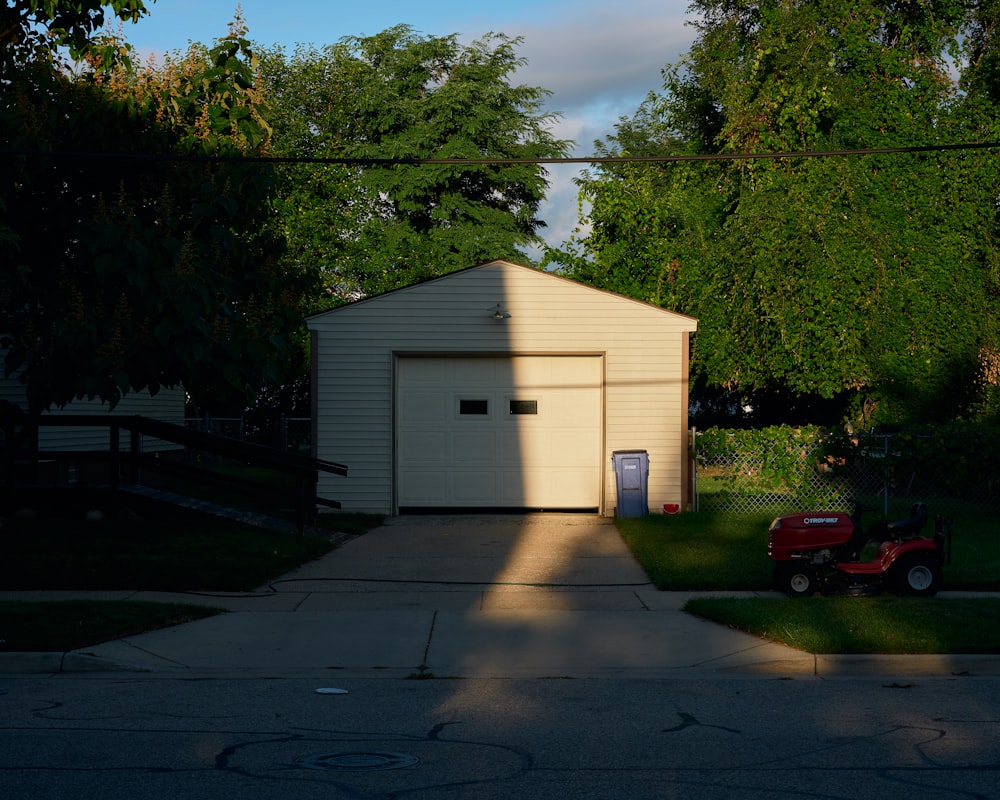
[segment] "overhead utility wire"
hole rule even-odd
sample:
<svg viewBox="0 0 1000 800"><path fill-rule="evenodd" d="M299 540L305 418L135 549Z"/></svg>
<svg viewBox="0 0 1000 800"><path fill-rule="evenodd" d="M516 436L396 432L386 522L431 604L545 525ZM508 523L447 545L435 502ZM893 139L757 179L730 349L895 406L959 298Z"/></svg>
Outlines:
<svg viewBox="0 0 1000 800"><path fill-rule="evenodd" d="M815 151L789 151L770 153L731 153L645 156L603 156L535 158L401 158L339 157L216 156L107 152L49 151L36 149L0 150L0 155L89 159L169 161L222 163L231 162L273 164L292 163L361 166L483 165L659 163L689 161L755 160L918 153L927 152L995 149L1000 147L1000 141L950 144Z"/></svg>

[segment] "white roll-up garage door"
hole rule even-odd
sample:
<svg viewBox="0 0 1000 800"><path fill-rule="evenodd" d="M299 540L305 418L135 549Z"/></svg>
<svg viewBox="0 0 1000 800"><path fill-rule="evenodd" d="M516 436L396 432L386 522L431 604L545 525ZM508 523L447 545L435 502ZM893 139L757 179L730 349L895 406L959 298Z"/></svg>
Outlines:
<svg viewBox="0 0 1000 800"><path fill-rule="evenodd" d="M436 357L399 357L396 365L396 488L398 509L455 508L569 510L597 510L600 504L601 476L603 358L596 356Z"/></svg>

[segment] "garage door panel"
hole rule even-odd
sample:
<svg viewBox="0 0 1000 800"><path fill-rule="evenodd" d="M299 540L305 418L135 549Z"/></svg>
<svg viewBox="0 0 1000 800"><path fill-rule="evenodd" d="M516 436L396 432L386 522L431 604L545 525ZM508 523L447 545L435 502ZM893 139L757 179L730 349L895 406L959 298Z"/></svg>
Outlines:
<svg viewBox="0 0 1000 800"><path fill-rule="evenodd" d="M557 466L560 459L558 454L552 453L545 436L525 436L519 438L516 444L511 445L507 460L510 465L521 465L525 470L536 464L543 464L549 467Z"/></svg>
<svg viewBox="0 0 1000 800"><path fill-rule="evenodd" d="M503 506L520 508L529 507L538 507L531 505L528 499L526 489L526 479L524 473L519 469L507 469L500 472L500 490L499 505Z"/></svg>
<svg viewBox="0 0 1000 800"><path fill-rule="evenodd" d="M568 467L592 469L598 466L600 461L600 454L594 446L592 431L586 428L570 428L555 430L541 430L507 435L504 439L504 457L505 463L527 465L541 464L550 469Z"/></svg>
<svg viewBox="0 0 1000 800"><path fill-rule="evenodd" d="M513 384L521 388L544 387L552 385L552 368L548 359L540 358L521 358L514 361L512 370Z"/></svg>
<svg viewBox="0 0 1000 800"><path fill-rule="evenodd" d="M524 470L504 471L502 475L502 500L508 506L545 509L574 508L589 508L593 506L593 470L568 468L562 470L557 474L550 470L529 468Z"/></svg>
<svg viewBox="0 0 1000 800"><path fill-rule="evenodd" d="M558 464L590 469L599 465L600 458L599 453L595 452L588 438L586 429L571 430L552 432L548 438L546 445L553 453L558 454Z"/></svg>
<svg viewBox="0 0 1000 800"><path fill-rule="evenodd" d="M562 389L549 392L546 398L546 416L555 415L560 421L560 426L566 426L576 424L586 424L588 428L592 425L594 419L600 419L600 394L595 390L588 391L586 387L581 389L571 390Z"/></svg>
<svg viewBox="0 0 1000 800"><path fill-rule="evenodd" d="M400 437L400 462L411 464L423 463L442 464L446 462L447 454L447 441L444 431L427 432L417 431L407 433Z"/></svg>
<svg viewBox="0 0 1000 800"><path fill-rule="evenodd" d="M486 506L528 508L597 508L600 504L602 473L601 449L603 406L602 395L603 361L600 357L512 357L400 358L397 390L397 502L399 506ZM441 381L433 390L428 375Z"/></svg>
<svg viewBox="0 0 1000 800"><path fill-rule="evenodd" d="M602 375L600 369L595 368L589 369L581 369L576 359L554 359L549 361L550 369L549 376L553 386L561 386L573 388L586 388L599 389L602 382ZM599 367L601 359L593 358L594 366Z"/></svg>
<svg viewBox="0 0 1000 800"><path fill-rule="evenodd" d="M501 434L500 440L501 444L500 457L497 462L504 467L518 467L522 464L524 451L522 437L517 431L506 431Z"/></svg>
<svg viewBox="0 0 1000 800"><path fill-rule="evenodd" d="M493 387L504 382L501 366L496 359L461 358L453 359L448 368L448 384L453 385Z"/></svg>
<svg viewBox="0 0 1000 800"><path fill-rule="evenodd" d="M568 468L562 471L559 476L559 493L568 508L584 508L591 507L594 495L591 483L593 479L593 470Z"/></svg>
<svg viewBox="0 0 1000 800"><path fill-rule="evenodd" d="M438 359L407 359L398 361L398 373L400 385L413 386L425 385L435 387L440 387L446 383L448 379L447 371L449 365Z"/></svg>
<svg viewBox="0 0 1000 800"><path fill-rule="evenodd" d="M409 471L399 477L399 496L401 505L443 505L447 499L447 490L448 472L443 470L426 470L422 471Z"/></svg>
<svg viewBox="0 0 1000 800"><path fill-rule="evenodd" d="M439 390L434 391L406 391L401 394L400 407L401 421L405 423L442 423L448 418L447 401L447 395Z"/></svg>
<svg viewBox="0 0 1000 800"><path fill-rule="evenodd" d="M476 432L463 432L452 433L449 450L453 463L457 464L474 463L484 463L495 464L497 460L497 435L494 431Z"/></svg>
<svg viewBox="0 0 1000 800"><path fill-rule="evenodd" d="M496 505L497 493L496 489L497 477L495 470L464 470L466 471L451 474L451 495L456 502L470 505L489 506Z"/></svg>

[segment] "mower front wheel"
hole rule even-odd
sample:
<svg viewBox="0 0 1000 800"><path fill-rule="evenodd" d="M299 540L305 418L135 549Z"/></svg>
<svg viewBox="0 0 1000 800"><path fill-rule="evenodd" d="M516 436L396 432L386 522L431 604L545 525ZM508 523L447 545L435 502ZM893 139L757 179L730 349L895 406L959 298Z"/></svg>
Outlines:
<svg viewBox="0 0 1000 800"><path fill-rule="evenodd" d="M808 564L791 562L793 563L783 563L776 566L774 580L776 589L783 592L790 597L806 597L815 593L818 588L817 574L813 566Z"/></svg>
<svg viewBox="0 0 1000 800"><path fill-rule="evenodd" d="M890 587L895 594L914 596L933 596L939 591L942 581L942 570L940 559L933 556L915 553L903 557L893 566L889 575Z"/></svg>

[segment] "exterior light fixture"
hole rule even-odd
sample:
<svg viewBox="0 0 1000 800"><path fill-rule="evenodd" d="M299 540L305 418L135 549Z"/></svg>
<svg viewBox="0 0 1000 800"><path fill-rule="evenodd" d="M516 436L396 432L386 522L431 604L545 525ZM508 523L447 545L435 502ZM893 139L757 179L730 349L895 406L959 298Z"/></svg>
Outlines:
<svg viewBox="0 0 1000 800"><path fill-rule="evenodd" d="M498 302L495 307L488 309L492 317L497 321L502 321L511 317L511 314L503 309L501 303Z"/></svg>

